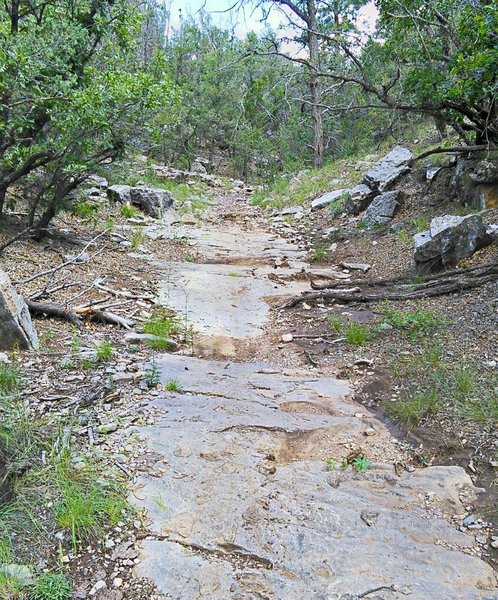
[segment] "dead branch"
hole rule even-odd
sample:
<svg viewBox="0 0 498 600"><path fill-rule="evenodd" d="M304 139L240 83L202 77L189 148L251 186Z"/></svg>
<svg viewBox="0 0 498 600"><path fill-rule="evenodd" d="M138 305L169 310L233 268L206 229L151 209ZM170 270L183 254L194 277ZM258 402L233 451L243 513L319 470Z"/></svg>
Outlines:
<svg viewBox="0 0 498 600"><path fill-rule="evenodd" d="M423 283L400 283L408 281L404 278L397 280L360 281L356 281L358 287L345 289L331 289L331 286L338 287L329 283L327 288L316 291L307 291L283 304L280 308L290 308L300 303L320 300L363 303L376 302L386 300L392 300L405 301L438 296L461 291L478 287L498 280L498 264L493 264L482 267L475 267L464 271L444 273L437 277L427 278Z"/></svg>
<svg viewBox="0 0 498 600"><path fill-rule="evenodd" d="M25 300L31 314L36 315L44 315L67 321L81 329L82 324L80 319L74 310L68 309L60 305L53 303L41 303L30 300Z"/></svg>
<svg viewBox="0 0 498 600"><path fill-rule="evenodd" d="M28 283L34 280L46 275L50 275L70 265L75 264L83 264L87 262L92 258L97 255L101 251L98 251L91 256L86 260L78 260L83 256L87 249L101 237L110 230L106 229L91 240L87 243L79 253L70 260L50 269L45 270L35 274L23 280L18 280L13 283L16 285L20 285Z"/></svg>
<svg viewBox="0 0 498 600"><path fill-rule="evenodd" d="M488 151L497 151L487 145L475 145L471 146L457 146L448 148L440 147L427 151L414 158L414 161L417 161L434 154L443 153L449 153L453 154L469 152Z"/></svg>
<svg viewBox="0 0 498 600"><path fill-rule="evenodd" d="M23 230L18 234L0 246L0 256L3 252L3 251L21 239L26 235L30 233L33 230L29 227Z"/></svg>
<svg viewBox="0 0 498 600"><path fill-rule="evenodd" d="M82 318L109 324L117 325L126 329L131 329L135 322L110 312L97 309L93 307L77 307L70 309L58 304L52 303L41 303L28 300L26 302L31 314L36 315L43 315L67 321L81 328L82 324Z"/></svg>

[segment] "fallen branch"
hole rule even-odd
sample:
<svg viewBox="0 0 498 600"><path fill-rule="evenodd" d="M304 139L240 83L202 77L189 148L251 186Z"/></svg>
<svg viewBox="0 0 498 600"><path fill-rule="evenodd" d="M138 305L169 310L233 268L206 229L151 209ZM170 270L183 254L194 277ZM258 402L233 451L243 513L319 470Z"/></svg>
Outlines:
<svg viewBox="0 0 498 600"><path fill-rule="evenodd" d="M60 305L53 303L41 303L30 300L25 300L31 314L40 314L67 321L81 329L82 324L80 319L74 310L68 309Z"/></svg>
<svg viewBox="0 0 498 600"><path fill-rule="evenodd" d="M416 284L401 284L395 285L395 280L383 285L383 280L377 280L377 282L357 281L359 285L355 288L341 289L330 289L330 287L316 291L309 291L284 303L280 308L290 308L302 302L307 302L319 300L336 300L347 303L352 302L361 303L376 302L386 300L392 300L405 301L438 296L478 287L498 280L498 264L469 269L465 271L442 274L437 278L429 279L422 283ZM383 289L372 290L371 287L379 287Z"/></svg>
<svg viewBox="0 0 498 600"><path fill-rule="evenodd" d="M23 230L18 234L0 246L0 256L3 252L3 251L12 245L16 242L21 239L27 234L31 232L33 230L29 227Z"/></svg>
<svg viewBox="0 0 498 600"><path fill-rule="evenodd" d="M90 259L95 257L95 256L102 251L98 251L91 256L86 260L77 260L82 257L91 244L92 244L109 231L110 230L106 229L87 243L79 253L70 260L50 269L47 269L33 275L23 280L18 280L13 283L16 285L20 285L28 283L34 280L46 275L50 275L70 265L75 264L83 264L87 263Z"/></svg>
<svg viewBox="0 0 498 600"><path fill-rule="evenodd" d="M119 326L129 330L134 324L134 322L113 313L89 307L76 307L72 309L65 308L64 306L53 303L41 303L29 300L25 301L32 315L43 315L67 321L81 328L82 324L82 318Z"/></svg>

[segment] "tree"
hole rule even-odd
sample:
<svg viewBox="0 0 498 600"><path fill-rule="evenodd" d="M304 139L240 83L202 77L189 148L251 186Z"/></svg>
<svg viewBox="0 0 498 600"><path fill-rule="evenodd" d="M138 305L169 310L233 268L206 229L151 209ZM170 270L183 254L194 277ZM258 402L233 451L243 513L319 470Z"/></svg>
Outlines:
<svg viewBox="0 0 498 600"><path fill-rule="evenodd" d="M99 162L117 156L124 148L140 112L142 122L160 102L166 105L172 98L172 85L152 68L140 69L136 63L134 41L140 26L140 14L127 0L82 0L76 4L70 0L55 1L49 0L36 5L27 0L12 0L0 13L0 142L0 218L3 213L7 191L14 185L26 188L31 201L29 223L33 226L38 208L43 209L36 227L39 232L43 231L72 190L83 181Z"/></svg>

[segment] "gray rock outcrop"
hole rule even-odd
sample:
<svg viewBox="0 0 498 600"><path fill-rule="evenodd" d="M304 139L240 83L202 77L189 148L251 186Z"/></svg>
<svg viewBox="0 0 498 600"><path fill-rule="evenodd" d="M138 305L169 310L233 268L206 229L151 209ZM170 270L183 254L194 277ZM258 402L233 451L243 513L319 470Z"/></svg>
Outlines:
<svg viewBox="0 0 498 600"><path fill-rule="evenodd" d="M480 215L475 214L466 216L457 216L447 215L435 218L431 221L430 230L414 235L414 259L419 271L435 271L455 266L463 259L471 255L480 248L492 242L492 236L488 233Z"/></svg>
<svg viewBox="0 0 498 600"><path fill-rule="evenodd" d="M383 192L389 189L396 181L399 177L410 169L410 165L413 158L412 152L405 147L397 146L392 150L366 173L364 179L364 183L374 190L379 192Z"/></svg>
<svg viewBox="0 0 498 600"><path fill-rule="evenodd" d="M376 225L386 225L391 221L398 207L400 192L398 191L390 191L379 195L375 198L367 209L364 215L363 220L367 227L372 227Z"/></svg>
<svg viewBox="0 0 498 600"><path fill-rule="evenodd" d="M37 333L32 323L28 307L24 301L14 289L6 272L0 271L0 350L11 350L15 348L23 349L38 348L39 345Z"/></svg>
<svg viewBox="0 0 498 600"><path fill-rule="evenodd" d="M350 191L349 189L339 189L327 193L317 198L312 201L311 206L312 210L328 206L336 202L340 202L344 199L344 206L346 205L349 199Z"/></svg>
<svg viewBox="0 0 498 600"><path fill-rule="evenodd" d="M131 196L130 194L131 186L125 185L111 185L107 190L107 195L109 200L123 204L131 203Z"/></svg>
<svg viewBox="0 0 498 600"><path fill-rule="evenodd" d="M116 201L123 204L132 204L140 208L146 214L155 218L159 219L163 217L166 210L173 208L174 202L172 195L169 191L158 188L151 188L144 186L112 185L107 190L107 194L110 200Z"/></svg>
<svg viewBox="0 0 498 600"><path fill-rule="evenodd" d="M369 203L375 195L371 188L365 184L359 184L350 190L349 199L346 204L345 210L348 214L352 214L356 215L363 211L367 208Z"/></svg>

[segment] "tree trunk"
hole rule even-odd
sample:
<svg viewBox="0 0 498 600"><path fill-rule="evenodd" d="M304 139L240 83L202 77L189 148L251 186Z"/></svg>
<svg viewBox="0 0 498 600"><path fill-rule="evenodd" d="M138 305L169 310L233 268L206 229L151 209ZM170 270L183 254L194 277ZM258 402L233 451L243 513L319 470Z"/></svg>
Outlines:
<svg viewBox="0 0 498 600"><path fill-rule="evenodd" d="M321 168L323 164L324 146L323 113L321 105L322 103L322 89L320 77L316 75L320 69L318 28L316 0L307 0L307 8L309 21L308 30L309 60L311 67L309 74L309 86L312 110L313 128L313 166L316 168Z"/></svg>
<svg viewBox="0 0 498 600"><path fill-rule="evenodd" d="M2 218L4 209L6 194L8 187L9 186L1 186L0 189L0 219Z"/></svg>

